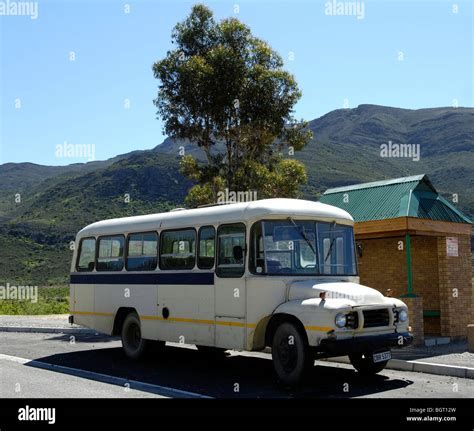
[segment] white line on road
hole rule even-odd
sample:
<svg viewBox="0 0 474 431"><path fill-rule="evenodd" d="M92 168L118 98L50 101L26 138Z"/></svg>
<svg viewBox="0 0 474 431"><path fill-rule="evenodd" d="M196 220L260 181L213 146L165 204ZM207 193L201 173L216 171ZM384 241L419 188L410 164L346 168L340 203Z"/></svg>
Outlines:
<svg viewBox="0 0 474 431"><path fill-rule="evenodd" d="M123 378L99 373L47 363L35 360L31 360L19 357L2 354L0 354L0 360L4 360L41 369L58 372L101 382L120 386L136 390L154 393L163 396L175 398L213 398L200 394L181 390Z"/></svg>

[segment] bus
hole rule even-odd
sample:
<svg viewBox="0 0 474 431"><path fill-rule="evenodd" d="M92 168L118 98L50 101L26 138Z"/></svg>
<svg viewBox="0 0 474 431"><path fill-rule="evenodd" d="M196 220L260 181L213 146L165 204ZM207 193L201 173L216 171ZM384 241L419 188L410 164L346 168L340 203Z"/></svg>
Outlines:
<svg viewBox="0 0 474 431"><path fill-rule="evenodd" d="M270 349L277 379L285 385L294 385L301 381L316 359L348 355L353 366L360 374L373 374L382 371L391 357L391 349L409 345L413 339L409 325L407 307L402 301L359 283L352 216L344 210L318 202L278 198L189 209L177 209L170 212L105 220L88 225L77 234L70 275L71 322L91 328L101 333L121 337L124 352L131 359L139 359L151 345L165 346L165 342L190 343L206 354L219 355L227 350L256 351Z"/></svg>

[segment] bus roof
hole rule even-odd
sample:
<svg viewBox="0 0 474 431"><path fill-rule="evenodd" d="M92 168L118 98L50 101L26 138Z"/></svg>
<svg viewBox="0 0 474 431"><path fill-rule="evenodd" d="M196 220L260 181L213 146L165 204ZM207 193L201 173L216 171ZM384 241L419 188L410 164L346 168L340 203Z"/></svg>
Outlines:
<svg viewBox="0 0 474 431"><path fill-rule="evenodd" d="M278 198L213 206L194 209L186 209L161 213L105 220L93 223L85 227L78 233L78 237L112 234L135 231L142 232L164 229L182 228L210 224L232 223L250 221L267 217L274 218L279 216L283 218L290 217L300 218L307 217L326 220L342 221L346 224L353 224L353 217L347 212L334 206L306 200Z"/></svg>

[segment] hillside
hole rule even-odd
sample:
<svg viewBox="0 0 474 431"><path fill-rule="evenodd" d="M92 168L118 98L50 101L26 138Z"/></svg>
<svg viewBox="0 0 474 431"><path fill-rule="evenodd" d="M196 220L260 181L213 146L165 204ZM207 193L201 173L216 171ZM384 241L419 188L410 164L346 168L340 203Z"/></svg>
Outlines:
<svg viewBox="0 0 474 431"><path fill-rule="evenodd" d="M141 151L136 151L130 153L119 155L104 161L93 161L85 163L77 163L61 166L46 166L28 162L22 163L7 163L0 165L0 220L4 219L6 215L12 211L12 205L16 194L23 195L25 191L27 196L30 194L31 189L41 185L42 188L47 187L58 181L63 181L108 167L118 161L131 156Z"/></svg>
<svg viewBox="0 0 474 431"><path fill-rule="evenodd" d="M474 213L474 108L443 108L411 110L383 107L372 105L362 105L355 109L334 111L309 123L316 139L296 156L306 164L311 175L310 186L316 187L318 191L324 191L326 188L416 174L427 173L437 189L448 198L454 193L458 194L459 201L458 206L472 217ZM380 158L380 145L389 142L396 144L420 145L420 161L404 158Z"/></svg>
<svg viewBox="0 0 474 431"><path fill-rule="evenodd" d="M449 199L454 194L459 195L457 206L473 218L474 214L474 108L436 108L413 110L372 105L361 105L356 108L336 110L309 122L309 127L313 132L314 138L302 151L295 154L295 158L302 161L307 167L309 182L302 190L305 197L314 199L315 195L322 192L328 188L389 178L427 173L439 192ZM419 145L420 157L418 161L407 158L384 158L380 156L380 146L391 141L395 144ZM184 146L186 152L197 157L203 156L200 149L188 142L176 142L171 139L167 139L154 150L160 153L177 155L180 146Z"/></svg>
<svg viewBox="0 0 474 431"><path fill-rule="evenodd" d="M203 154L191 142L177 142L167 138L161 145L150 151L138 151L118 156L106 161L57 167L25 163L0 165L0 263L0 282L7 280L45 284L66 281L70 255L67 251L67 244L84 225L100 219L164 211L181 204L191 183L178 173L179 147L183 146L187 152L199 156ZM361 105L354 109L344 109L333 111L308 123L315 136L305 149L294 156L307 166L309 181L302 189L302 196L313 200L327 188L356 183L423 173L427 173L436 188L448 199L457 193L459 201L456 205L470 216L474 218L474 108L442 108L411 110L371 105ZM418 161L405 158L381 157L380 146L389 142L396 144L419 145L420 157ZM19 192L23 195L21 204L14 204L13 195ZM127 193L131 202L125 202Z"/></svg>

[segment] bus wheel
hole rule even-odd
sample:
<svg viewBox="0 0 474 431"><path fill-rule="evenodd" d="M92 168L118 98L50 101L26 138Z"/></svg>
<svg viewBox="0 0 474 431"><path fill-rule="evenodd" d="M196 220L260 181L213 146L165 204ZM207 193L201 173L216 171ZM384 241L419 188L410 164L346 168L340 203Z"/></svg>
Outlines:
<svg viewBox="0 0 474 431"><path fill-rule="evenodd" d="M274 335L272 345L272 357L275 371L281 383L285 385L292 386L297 384L308 370L315 362L310 360L312 357L302 335L295 325L288 322L283 322L277 329Z"/></svg>
<svg viewBox="0 0 474 431"><path fill-rule="evenodd" d="M222 359L226 357L226 353L227 349L209 346L196 345L198 351L202 354L211 359Z"/></svg>
<svg viewBox="0 0 474 431"><path fill-rule="evenodd" d="M131 359L136 360L142 357L146 350L147 344L147 340L143 339L141 333L141 327L139 318L136 313L129 313L125 319L122 328L121 336L123 349L127 357Z"/></svg>
<svg viewBox="0 0 474 431"><path fill-rule="evenodd" d="M365 375L367 376L376 374L383 370L387 366L388 361L384 361L376 363L373 362L373 357L371 353L364 353L366 354L358 353L349 354L349 358L352 365L361 375Z"/></svg>

